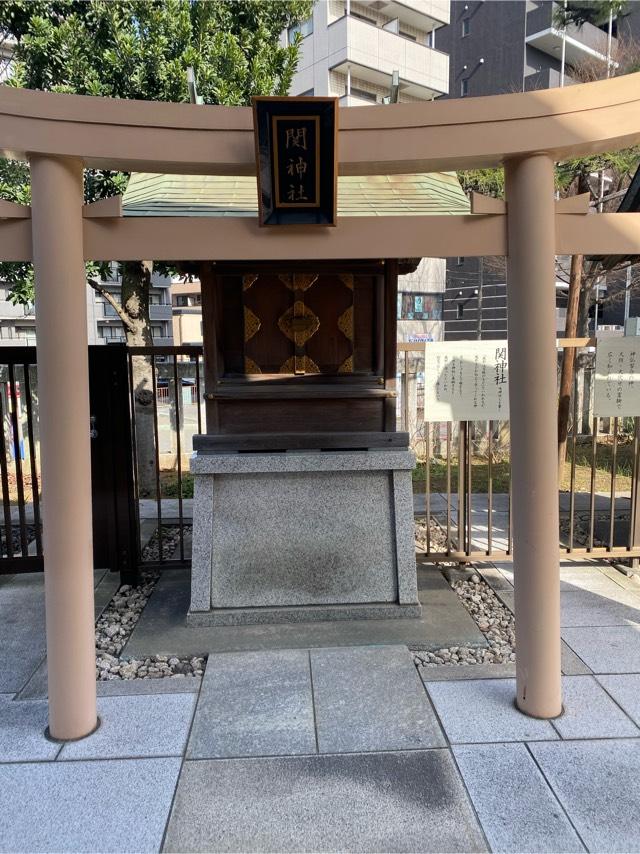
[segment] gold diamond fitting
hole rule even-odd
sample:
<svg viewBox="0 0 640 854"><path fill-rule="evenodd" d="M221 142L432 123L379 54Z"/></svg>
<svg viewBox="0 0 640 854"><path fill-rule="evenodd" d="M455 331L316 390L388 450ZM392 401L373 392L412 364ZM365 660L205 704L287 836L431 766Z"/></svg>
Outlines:
<svg viewBox="0 0 640 854"><path fill-rule="evenodd" d="M245 343L252 339L261 327L261 321L246 305L244 308L244 339Z"/></svg>
<svg viewBox="0 0 640 854"><path fill-rule="evenodd" d="M293 306L288 309L278 320L278 325L283 334L290 340L294 342L297 347L301 347L316 333L320 326L320 321L313 311L306 306L302 301L296 300Z"/></svg>
<svg viewBox="0 0 640 854"><path fill-rule="evenodd" d="M353 306L349 306L339 317L337 323L339 329L351 343L353 340Z"/></svg>
<svg viewBox="0 0 640 854"><path fill-rule="evenodd" d="M354 287L354 275L351 273L346 273L344 274L339 274L340 280L344 283L346 287L353 291Z"/></svg>
<svg viewBox="0 0 640 854"><path fill-rule="evenodd" d="M280 274L279 279L285 284L288 289L293 290L305 291L311 287L318 278L318 274L294 273L296 274Z"/></svg>
<svg viewBox="0 0 640 854"><path fill-rule="evenodd" d="M249 357L245 356L244 363L245 374L261 374L262 372L259 366L254 360Z"/></svg>
<svg viewBox="0 0 640 854"><path fill-rule="evenodd" d="M242 283L243 281L243 291L248 290L254 284L258 277L258 273L251 273L243 276Z"/></svg>
<svg viewBox="0 0 640 854"><path fill-rule="evenodd" d="M279 372L283 374L292 374L296 373L313 374L320 374L320 369L313 360L306 356L299 357L291 356L282 365Z"/></svg>

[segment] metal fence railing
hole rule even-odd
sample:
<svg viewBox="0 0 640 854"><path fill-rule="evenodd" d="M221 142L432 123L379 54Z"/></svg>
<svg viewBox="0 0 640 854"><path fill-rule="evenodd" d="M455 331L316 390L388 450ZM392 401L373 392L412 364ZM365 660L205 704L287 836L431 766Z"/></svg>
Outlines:
<svg viewBox="0 0 640 854"><path fill-rule="evenodd" d="M35 347L7 347L0 350L0 419L2 426L0 433L0 479L2 490L2 511L0 573L16 573L42 570L42 533L40 503L40 479L37 404L38 398Z"/></svg>
<svg viewBox="0 0 640 854"><path fill-rule="evenodd" d="M510 438L508 422L433 423L424 419L424 344L399 344L398 427L409 432L418 461L414 476L414 489L420 510L434 525L426 525L422 550L426 560L509 560L511 556ZM139 561L141 567L186 567L190 563L193 489L189 466L193 435L204 431L202 346L131 348L127 351ZM640 476L640 418L605 419L593 417L593 353L584 341L570 343L580 353L570 419L566 461L559 490L560 526L558 544L562 558L596 557L616 560L640 558L640 515L637 511ZM35 347L0 347L0 484L2 495L0 522L0 574L42 570L42 538L38 393Z"/></svg>
<svg viewBox="0 0 640 854"><path fill-rule="evenodd" d="M461 561L510 560L512 556L511 515L510 437L508 421L432 423L424 409L424 344L399 344L398 427L407 431L418 461L414 476L414 490L426 518L437 524L426 526L422 549L425 559ZM559 351L571 346L578 355L568 433L566 461L559 472L559 507L560 513L559 548L562 559L593 557L616 560L640 558L640 519L637 512L639 472L640 418L596 418L592 412L594 355L591 339L559 340Z"/></svg>
<svg viewBox="0 0 640 854"><path fill-rule="evenodd" d="M191 540L193 483L189 470L189 459L192 449L192 436L203 431L204 410L202 405L203 347L185 346L128 348L129 384L134 451L134 470L139 520L140 550L140 566L149 568L156 566L189 566L191 557ZM147 389L155 389L153 396L147 393Z"/></svg>

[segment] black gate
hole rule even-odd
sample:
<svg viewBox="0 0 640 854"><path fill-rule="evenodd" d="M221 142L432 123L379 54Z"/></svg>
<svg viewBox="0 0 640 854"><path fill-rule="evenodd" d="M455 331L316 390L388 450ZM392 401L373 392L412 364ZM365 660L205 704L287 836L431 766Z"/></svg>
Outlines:
<svg viewBox="0 0 640 854"><path fill-rule="evenodd" d="M89 346L90 403L91 407L91 459L92 469L94 566L122 572L123 581L130 583L136 579L139 555L133 468L131 421L129 408L127 351L125 345ZM38 391L35 347L0 347L0 478L2 501L0 575L43 570Z"/></svg>
<svg viewBox="0 0 640 854"><path fill-rule="evenodd" d="M136 583L139 560L137 506L134 483L131 417L129 407L129 384L127 350L124 344L89 346L90 414L94 566L120 572L123 583Z"/></svg>

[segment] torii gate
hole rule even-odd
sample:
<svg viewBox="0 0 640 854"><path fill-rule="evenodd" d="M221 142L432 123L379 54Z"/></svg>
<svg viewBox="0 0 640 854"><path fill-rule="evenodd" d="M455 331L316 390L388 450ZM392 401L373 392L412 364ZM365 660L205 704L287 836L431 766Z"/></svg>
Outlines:
<svg viewBox="0 0 640 854"><path fill-rule="evenodd" d="M350 217L329 230L306 225L260 230L256 218L121 218L118 199L83 207L83 167L174 173L244 175L256 173L251 108L209 107L60 95L0 87L0 154L30 161L32 184L32 209L0 201L0 259L34 262L36 283L36 317L42 471L50 734L61 741L86 736L97 726L96 707L89 426L89 400L84 260L191 259L195 260L354 259L378 258L507 255L513 524L517 661L517 706L528 715L547 719L561 714L560 605L556 423L555 254L640 254L640 213L586 215L588 201L581 197L554 202L554 161L640 144L640 73L569 88L481 98L342 110L338 138L341 175L397 174L505 165L506 203L475 196L471 216Z"/></svg>

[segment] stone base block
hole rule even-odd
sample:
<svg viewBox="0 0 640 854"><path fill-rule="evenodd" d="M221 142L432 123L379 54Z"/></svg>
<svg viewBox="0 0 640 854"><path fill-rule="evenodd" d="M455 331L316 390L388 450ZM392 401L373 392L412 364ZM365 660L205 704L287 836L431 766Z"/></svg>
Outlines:
<svg viewBox="0 0 640 854"><path fill-rule="evenodd" d="M268 624L285 622L292 623L321 622L332 620L377 619L420 618L422 611L421 604L372 604L362 605L300 606L299 607L218 609L206 612L188 611L187 624L195 627L212 626L230 626Z"/></svg>
<svg viewBox="0 0 640 854"><path fill-rule="evenodd" d="M196 454L191 462L195 482L191 604L188 623L196 625L221 625L318 620L419 616L414 547L411 472L415 460L409 451L371 450L354 452L220 453Z"/></svg>

